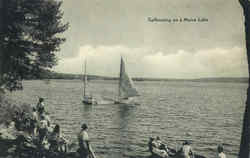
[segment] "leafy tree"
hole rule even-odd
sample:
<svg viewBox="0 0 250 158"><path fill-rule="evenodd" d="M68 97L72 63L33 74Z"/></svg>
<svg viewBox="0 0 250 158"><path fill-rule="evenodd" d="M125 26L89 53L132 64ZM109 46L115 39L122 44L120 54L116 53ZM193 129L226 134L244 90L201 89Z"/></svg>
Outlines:
<svg viewBox="0 0 250 158"><path fill-rule="evenodd" d="M48 70L57 64L57 59L54 52L59 51L59 47L66 39L58 35L67 30L69 24L62 21L63 13L61 10L62 1L54 0L0 0L1 10L0 16L3 15L0 19L0 52L0 86L5 88L11 91L14 90L22 89L22 83L21 81L27 77L39 78L41 73L42 72Z"/></svg>
<svg viewBox="0 0 250 158"><path fill-rule="evenodd" d="M240 150L239 154L239 158L249 158L250 154L250 88L248 85L247 93L247 97L246 104L243 121L243 125L241 139ZM240 3L243 9L245 20L245 31L246 37L245 35L246 41L246 45L248 60L248 65L249 77L250 75L250 35L250 4L249 0L239 0ZM249 86L250 84L250 79L249 81Z"/></svg>

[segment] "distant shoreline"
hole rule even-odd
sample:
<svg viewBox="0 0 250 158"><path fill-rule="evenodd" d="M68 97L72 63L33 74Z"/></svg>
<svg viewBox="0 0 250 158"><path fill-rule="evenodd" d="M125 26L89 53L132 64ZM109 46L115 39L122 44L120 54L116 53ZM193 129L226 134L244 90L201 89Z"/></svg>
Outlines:
<svg viewBox="0 0 250 158"><path fill-rule="evenodd" d="M248 83L248 77L212 77L206 78L188 79L183 79L165 78L152 78L136 77L131 79L134 81L160 81L164 82L173 81L181 81L200 82L224 82L243 83ZM74 80L81 80L83 79L83 75L77 74L71 74L52 72L47 72L43 74L42 74L40 78L27 78L24 80L46 80L55 79ZM97 75L88 75L88 80L118 80L118 77L99 76Z"/></svg>

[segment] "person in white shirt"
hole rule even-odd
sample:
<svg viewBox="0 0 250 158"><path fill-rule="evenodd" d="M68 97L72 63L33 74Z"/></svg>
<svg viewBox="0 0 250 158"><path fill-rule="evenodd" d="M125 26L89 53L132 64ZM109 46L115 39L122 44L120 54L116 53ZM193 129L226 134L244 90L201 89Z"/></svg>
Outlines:
<svg viewBox="0 0 250 158"><path fill-rule="evenodd" d="M81 129L78 135L78 139L79 143L80 151L79 151L82 158L87 158L89 154L90 151L89 146L89 137L87 131L88 128L86 124L83 124L81 127Z"/></svg>
<svg viewBox="0 0 250 158"><path fill-rule="evenodd" d="M224 152L223 153L224 150L222 145L218 145L217 149L218 151L218 158L226 158L226 156Z"/></svg>
<svg viewBox="0 0 250 158"><path fill-rule="evenodd" d="M33 107L32 110L32 119L36 121L38 121L38 115L35 107Z"/></svg>
<svg viewBox="0 0 250 158"><path fill-rule="evenodd" d="M193 157L193 153L192 148L190 144L192 144L188 141L185 141L183 144L181 151L181 154L183 158L189 158Z"/></svg>
<svg viewBox="0 0 250 158"><path fill-rule="evenodd" d="M49 128L51 124L51 120L49 116L49 115L44 113L43 115L45 120L47 121L47 125Z"/></svg>
<svg viewBox="0 0 250 158"><path fill-rule="evenodd" d="M30 123L31 132L33 136L36 136L37 134L37 130L38 116L37 112L35 107L31 110L33 110L32 113Z"/></svg>
<svg viewBox="0 0 250 158"><path fill-rule="evenodd" d="M45 137L46 137L48 130L48 122L45 118L43 114L41 117L41 119L39 123L39 141L42 145L42 141L43 142Z"/></svg>

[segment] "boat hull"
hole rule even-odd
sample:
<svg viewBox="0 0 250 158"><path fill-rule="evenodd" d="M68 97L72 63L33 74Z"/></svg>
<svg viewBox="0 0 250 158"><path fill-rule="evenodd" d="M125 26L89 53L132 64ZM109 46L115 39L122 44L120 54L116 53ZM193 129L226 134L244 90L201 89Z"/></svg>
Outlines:
<svg viewBox="0 0 250 158"><path fill-rule="evenodd" d="M83 104L92 105L94 103L84 100L82 102Z"/></svg>
<svg viewBox="0 0 250 158"><path fill-rule="evenodd" d="M130 104L128 103L118 101L114 101L114 104Z"/></svg>
<svg viewBox="0 0 250 158"><path fill-rule="evenodd" d="M183 157L180 151L176 152L176 150L174 149L168 148L168 150L169 150L171 154L166 154L164 153L167 151L163 150L157 149L159 150L153 149L152 154L150 157L151 158L183 158ZM207 157L197 154L195 152L193 156L190 156L190 158L205 158Z"/></svg>
<svg viewBox="0 0 250 158"><path fill-rule="evenodd" d="M141 105L138 103L128 103L116 101L115 100L114 104L125 105Z"/></svg>
<svg viewBox="0 0 250 158"><path fill-rule="evenodd" d="M131 105L141 105L135 101L134 98L127 98L129 99L116 100L115 99L114 104L118 104Z"/></svg>
<svg viewBox="0 0 250 158"><path fill-rule="evenodd" d="M83 104L89 105L93 105L98 104L96 100L92 98L84 98L82 101Z"/></svg>

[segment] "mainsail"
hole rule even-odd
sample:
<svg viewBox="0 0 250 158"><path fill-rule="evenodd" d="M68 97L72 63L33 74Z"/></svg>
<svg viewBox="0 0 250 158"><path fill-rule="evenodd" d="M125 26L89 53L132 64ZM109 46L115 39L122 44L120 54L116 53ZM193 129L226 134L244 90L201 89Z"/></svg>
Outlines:
<svg viewBox="0 0 250 158"><path fill-rule="evenodd" d="M131 97L138 96L138 92L137 92L136 88L135 88L132 80L128 75L125 68L125 63L122 57L121 58L120 70L119 87L119 98L127 98Z"/></svg>

